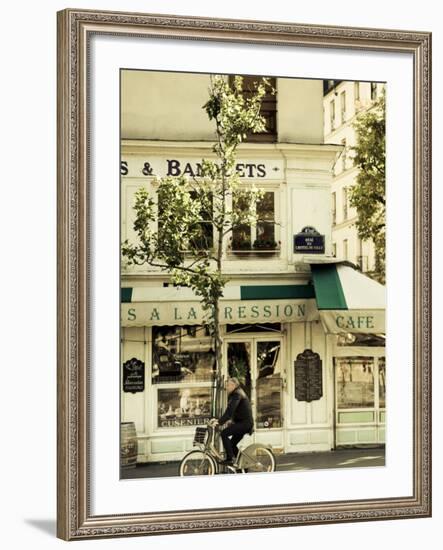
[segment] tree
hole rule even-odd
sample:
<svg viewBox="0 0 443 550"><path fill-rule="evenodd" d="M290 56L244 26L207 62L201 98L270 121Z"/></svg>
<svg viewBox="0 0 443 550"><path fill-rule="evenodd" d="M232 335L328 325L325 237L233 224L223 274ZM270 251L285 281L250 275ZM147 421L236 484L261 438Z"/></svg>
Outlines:
<svg viewBox="0 0 443 550"><path fill-rule="evenodd" d="M203 159L197 177L167 177L157 180L157 198L147 188L140 188L135 195L135 216L134 227L138 243L123 242L122 253L129 264L148 265L162 269L171 275L174 284L191 288L200 299L205 315L204 321L214 338L216 376L215 383L218 388L222 370L222 342L220 328L220 311L219 302L228 279L222 274L223 241L234 227L256 222L256 203L263 195L259 189L242 187L240 177L236 170L236 151L239 144L251 133L265 131L265 120L260 113L262 99L270 85L266 78L255 84L251 94L243 94L243 78L237 75L230 84L224 76L213 76L210 83L209 98L204 107L209 119L215 123L214 160Z"/></svg>
<svg viewBox="0 0 443 550"><path fill-rule="evenodd" d="M354 124L357 137L356 146L351 148L354 153L354 164L359 170L355 184L350 190L350 204L357 209L358 219L356 224L359 237L363 240L373 239L375 249L375 269L369 275L383 284L385 283L385 237L386 225L385 217L386 211L385 200L385 96L384 90L381 95L367 111L361 113Z"/></svg>

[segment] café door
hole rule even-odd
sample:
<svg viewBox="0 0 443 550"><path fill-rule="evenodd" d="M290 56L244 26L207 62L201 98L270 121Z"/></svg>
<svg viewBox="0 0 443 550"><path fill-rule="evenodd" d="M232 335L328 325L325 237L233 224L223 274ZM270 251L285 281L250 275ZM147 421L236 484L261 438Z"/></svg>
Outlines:
<svg viewBox="0 0 443 550"><path fill-rule="evenodd" d="M227 367L227 376L238 378L241 383L251 402L254 418L255 430L277 430L283 428L283 407L282 358L282 341L281 337L273 335L268 337L264 336L256 337L243 336L235 338L231 337L225 340L225 363Z"/></svg>

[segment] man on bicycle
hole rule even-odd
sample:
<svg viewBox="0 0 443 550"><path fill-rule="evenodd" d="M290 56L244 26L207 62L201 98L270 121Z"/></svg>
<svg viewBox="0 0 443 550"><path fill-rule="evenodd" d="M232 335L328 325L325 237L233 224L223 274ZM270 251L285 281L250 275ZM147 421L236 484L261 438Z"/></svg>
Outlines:
<svg viewBox="0 0 443 550"><path fill-rule="evenodd" d="M238 444L245 434L253 434L253 420L251 404L245 392L241 387L237 378L229 378L226 383L226 387L228 394L228 401L226 410L218 420L220 425L225 424L228 420L232 421L221 431L221 437L226 454L226 458L223 463L231 466L238 454Z"/></svg>

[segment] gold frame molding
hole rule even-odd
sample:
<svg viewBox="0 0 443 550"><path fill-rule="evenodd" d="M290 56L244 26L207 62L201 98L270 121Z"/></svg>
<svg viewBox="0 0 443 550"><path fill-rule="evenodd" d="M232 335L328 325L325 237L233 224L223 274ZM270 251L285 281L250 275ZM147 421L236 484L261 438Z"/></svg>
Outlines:
<svg viewBox="0 0 443 550"><path fill-rule="evenodd" d="M68 9L58 13L58 234L57 238L58 268L58 351L57 404L58 408L57 535L64 540L178 533L424 517L431 516L431 33L395 30L307 25L290 23L175 16ZM91 515L89 502L88 461L88 343L89 334L88 291L88 103L87 92L88 46L91 35L102 34L212 41L373 50L411 53L414 61L414 103L413 278L414 282L413 311L414 324L413 337L414 402L413 407L413 495L402 498L228 508L97 516Z"/></svg>

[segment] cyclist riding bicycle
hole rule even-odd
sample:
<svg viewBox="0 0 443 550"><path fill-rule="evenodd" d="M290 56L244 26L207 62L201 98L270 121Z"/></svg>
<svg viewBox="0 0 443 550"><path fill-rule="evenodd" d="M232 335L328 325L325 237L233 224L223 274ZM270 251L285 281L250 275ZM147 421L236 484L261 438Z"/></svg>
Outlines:
<svg viewBox="0 0 443 550"><path fill-rule="evenodd" d="M218 419L218 423L221 425L231 421L221 432L221 437L226 454L226 458L222 463L228 465L232 465L238 454L238 444L245 434L253 434L253 420L251 404L245 392L241 387L237 378L228 378L226 385L226 389L228 393L228 400L227 407L222 416Z"/></svg>

